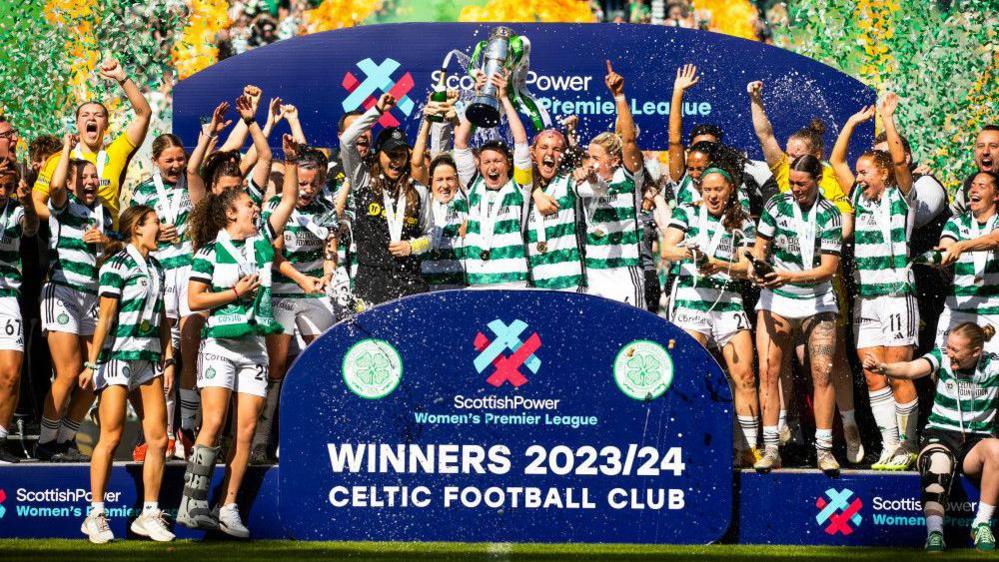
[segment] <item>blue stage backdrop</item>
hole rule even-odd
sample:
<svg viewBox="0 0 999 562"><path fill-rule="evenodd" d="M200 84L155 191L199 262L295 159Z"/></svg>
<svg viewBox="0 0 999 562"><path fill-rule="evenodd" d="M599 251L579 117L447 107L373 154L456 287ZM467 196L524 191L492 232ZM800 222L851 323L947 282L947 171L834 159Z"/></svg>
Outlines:
<svg viewBox="0 0 999 562"><path fill-rule="evenodd" d="M614 103L604 84L607 58L625 78L643 149L664 150L668 147L667 125L672 86L678 66L695 63L704 77L684 99L685 131L702 122L723 126L728 144L748 150L752 157L761 158L759 144L752 129L746 83L763 79L765 103L778 140L783 143L792 132L807 125L812 117L822 117L831 128L825 140L830 147L841 124L860 107L874 102L874 93L858 81L823 64L778 48L716 33L662 26L598 24L507 24L533 44L528 86L554 118L579 114L583 140L614 127ZM268 99L277 96L298 106L308 140L315 146L337 147L336 124L343 112L371 103L383 92L392 92L402 101L380 125L403 124L412 140L418 131L420 109L432 89L445 54L454 48L467 53L498 24L414 23L355 27L285 40L221 62L179 83L174 92L174 130L189 147L195 144L201 117L209 117L220 100L234 101L246 83L261 86L264 95L258 118L263 124ZM448 68L450 87L470 88L472 81L454 59ZM872 143L873 125L865 122L856 136L851 152L855 156ZM280 147L279 134L269 139L275 149Z"/></svg>
<svg viewBox="0 0 999 562"><path fill-rule="evenodd" d="M732 401L724 374L711 356L682 330L643 310L593 296L547 291L452 291L411 297L375 308L331 329L305 350L289 372L282 394L280 495L281 520L291 537L329 540L674 543L709 543L724 536L734 510L732 463Z"/></svg>

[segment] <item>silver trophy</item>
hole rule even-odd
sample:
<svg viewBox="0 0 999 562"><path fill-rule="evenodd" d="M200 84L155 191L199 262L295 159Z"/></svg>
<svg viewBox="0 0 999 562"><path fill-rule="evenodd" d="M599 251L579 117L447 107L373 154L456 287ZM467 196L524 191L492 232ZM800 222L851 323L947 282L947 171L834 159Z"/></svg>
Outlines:
<svg viewBox="0 0 999 562"><path fill-rule="evenodd" d="M479 127L486 128L496 127L500 121L500 102L497 98L497 89L488 81L467 107L465 114L469 121ZM500 26L493 29L482 52L481 70L488 78L500 71L505 65L510 53L510 39L513 35L513 31L509 28Z"/></svg>

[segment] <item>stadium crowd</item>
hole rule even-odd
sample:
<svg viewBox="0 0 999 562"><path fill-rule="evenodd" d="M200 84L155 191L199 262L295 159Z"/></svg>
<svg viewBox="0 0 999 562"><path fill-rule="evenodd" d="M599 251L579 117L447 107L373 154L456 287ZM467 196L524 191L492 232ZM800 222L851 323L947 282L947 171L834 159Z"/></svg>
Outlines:
<svg viewBox="0 0 999 562"><path fill-rule="evenodd" d="M508 95L506 74L477 75L477 87L495 85L514 146L495 139L472 147L473 131L456 91L425 105L419 135L411 141L400 128L371 129L397 101L385 93L371 109L340 116L338 150L312 146L295 107L248 84L232 101L221 99L190 154L172 133L151 141L151 176L120 201L122 179L137 149L145 143L152 109L120 63L109 57L99 67L100 76L119 85L135 116L119 136L108 140L108 109L98 100L77 107L74 133L30 139L28 159L18 159L16 115L0 118L0 327L0 463L19 462L5 444L18 398L28 317L40 317L53 368L34 457L47 461L87 461L76 445L77 431L97 397L100 435L90 460L94 503L82 529L94 543L113 539L100 502L130 405L141 418L145 505L131 530L159 541L173 538L157 502L164 464L169 457L187 459L185 485L177 523L247 537L237 502L248 463L276 462L280 387L292 358L334 323L370 306L421 292L460 288L538 289L583 292L641 307L666 317L719 357L731 378L736 416L735 463L762 473L783 468L781 449L792 438L786 412L809 387L815 465L832 476L841 470L834 451L834 424L839 417L848 465L861 465L867 455L854 402L854 376L862 379L881 444L871 468L890 471L919 468L931 546L943 548L941 528L950 482L958 470L984 484L974 530L976 543L995 546L989 523L999 494L999 441L992 438L999 380L995 331L999 318L999 230L997 226L999 126L986 126L966 155L976 167L950 205L944 187L912 160L912 149L892 118L900 99L886 92L875 107L857 108L827 153L822 122L814 120L783 141L774 137L765 106L765 84L750 82L746 98L765 161L749 160L743 147L726 146L723 126L698 122L683 136L682 96L701 81L693 65L678 68L672 96L667 164L640 150L623 78L608 61L605 83L616 104L615 129L581 141L573 120L530 137ZM847 149L856 126L878 115L884 131L855 162L847 162ZM34 244L47 248L44 283L32 297L20 262ZM227 466L219 506L209 505L209 485L217 460ZM921 403L913 380L932 375L937 382L930 404ZM268 141L284 120L283 159L275 159ZM808 373L807 384L795 384L795 371Z"/></svg>

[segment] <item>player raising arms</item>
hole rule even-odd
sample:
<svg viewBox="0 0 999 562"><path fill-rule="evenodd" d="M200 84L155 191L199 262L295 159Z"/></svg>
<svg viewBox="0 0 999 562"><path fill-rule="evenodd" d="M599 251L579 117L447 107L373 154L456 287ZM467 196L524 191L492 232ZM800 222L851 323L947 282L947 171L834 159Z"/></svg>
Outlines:
<svg viewBox="0 0 999 562"><path fill-rule="evenodd" d="M851 197L855 220L854 273L857 289L854 305L854 333L858 354L861 362L869 352L883 362L909 361L918 342L919 319L913 275L909 263L909 240L914 219L912 179L900 137L895 126L893 116L899 98L890 92L882 99L879 108L891 154L875 150L866 151L856 162L856 179L846 161L848 143L857 124L874 117L874 107L866 108L849 118L840 134L830 159L843 190L853 188ZM883 449L878 461L871 466L876 470L906 470L916 459L918 403L915 387L910 380L890 379L865 370L872 411L882 437Z"/></svg>
<svg viewBox="0 0 999 562"><path fill-rule="evenodd" d="M115 538L108 525L103 501L115 453L124 429L128 395L137 389L142 402L141 417L147 450L143 463L143 511L130 527L133 533L159 541L173 541L174 535L168 530L158 503L167 444L165 388L173 387L175 365L170 330L165 314L163 299L164 271L157 259L151 255L158 247L160 224L155 209L142 205L129 207L119 220L119 233L128 242L100 267L100 307L92 345L88 350L88 360L79 376L80 387L92 386L99 395L100 435L91 460L91 507L81 529L92 543L103 544Z"/></svg>
<svg viewBox="0 0 999 562"><path fill-rule="evenodd" d="M88 161L72 159L72 151L78 140L74 134L65 134L61 155L51 178L48 205L50 213L49 224L52 238L48 281L43 288L42 313L43 325L52 358L55 376L46 398L40 434L34 455L40 460L55 462L86 462L75 447L75 437L80 423L93 401L93 393L88 387L74 390L85 359L90 356L98 309L98 260L109 240L104 229L111 230L112 214L96 199L100 183L96 166ZM67 191L67 183L72 183L72 191Z"/></svg>
<svg viewBox="0 0 999 562"><path fill-rule="evenodd" d="M736 461L739 466L752 466L759 458L757 446L759 423L759 407L753 363L753 344L749 319L744 309L739 285L735 278L745 278L748 274L749 259L742 255L745 249L752 246L755 238L755 229L745 209L739 204L735 186L730 173L720 168L709 168L703 173L701 191L703 199L700 205L682 204L676 208L663 240L661 254L664 260L681 263L680 272L673 289L670 320L682 328L704 346L712 345L722 351L733 385L736 414L744 439L738 439Z"/></svg>
<svg viewBox="0 0 999 562"><path fill-rule="evenodd" d="M993 438L999 397L999 362L994 355L983 352L985 345L995 335L995 327L965 322L950 330L944 348L937 347L929 353L912 361L886 363L869 351L864 357L864 369L880 375L909 381L931 375L937 380L934 401L923 436L917 464L921 476L922 504L928 531L926 551L941 552L945 549L943 525L949 492L955 473L959 470L979 485L980 499L971 532L976 548L983 551L995 550L995 540L990 524L999 496L999 439Z"/></svg>
<svg viewBox="0 0 999 562"><path fill-rule="evenodd" d="M196 212L191 227L199 247L192 264L188 297L191 310L209 312L199 358L198 382L202 400L202 425L185 473L185 487L177 517L178 523L191 528L216 529L236 537L248 538L249 532L242 522L236 501L248 461L251 443L260 411L266 398L268 361L265 342L265 335L280 333L281 327L273 317L271 299L271 272L274 259L273 241L281 236L298 200L297 157L299 148L290 135L284 135L285 175L281 202L258 229L260 209L247 192L234 188L210 194L199 205L207 206L204 212ZM235 443L227 459L221 504L214 514L208 505L209 489L219 448L216 444L232 398L234 403L233 416L236 420ZM243 119L252 119L249 106L239 106ZM200 240L214 240L201 245Z"/></svg>
<svg viewBox="0 0 999 562"><path fill-rule="evenodd" d="M587 231L585 246L585 264L587 275L588 293L645 308L644 274L640 266L639 255L640 240L638 214L641 197L637 190L641 187L644 158L636 142L636 129L628 101L624 91L625 79L613 70L611 62L607 61L606 86L614 96L617 112L616 130L621 134L606 132L596 136L588 145L585 166L586 173L585 180L577 177L577 183L589 183L592 191L586 194L580 186Z"/></svg>
<svg viewBox="0 0 999 562"><path fill-rule="evenodd" d="M808 154L794 159L789 168L790 192L776 195L769 200L759 220L754 251L754 266L750 269L752 278L763 287L757 306L758 314L756 341L760 357L760 392L763 416L764 454L754 466L758 472L765 473L781 466L778 423L780 406L779 391L780 373L789 366L796 331L806 340L814 390L813 404L816 427L815 440L818 467L828 474L837 473L839 465L832 453L832 428L836 402L835 390L830 380L836 344L837 300L830 281L838 270L842 243L842 214L820 194L819 185L823 166L816 156ZM772 256L772 265L765 263Z"/></svg>

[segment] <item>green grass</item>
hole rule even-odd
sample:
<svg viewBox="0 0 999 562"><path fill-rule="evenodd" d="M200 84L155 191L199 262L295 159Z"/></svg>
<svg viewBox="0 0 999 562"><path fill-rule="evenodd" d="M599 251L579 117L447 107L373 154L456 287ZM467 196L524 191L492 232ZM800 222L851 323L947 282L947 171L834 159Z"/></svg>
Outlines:
<svg viewBox="0 0 999 562"><path fill-rule="evenodd" d="M179 541L168 545L131 540L104 545L92 545L83 540L55 540L0 540L0 560L71 560L75 561L156 560L198 561L219 560L317 560L386 561L432 560L543 561L570 560L574 562L639 560L676 561L684 560L738 562L764 560L797 560L810 562L848 560L852 562L913 560L983 560L984 555L968 549L951 550L942 556L929 556L916 549L723 545L701 546L674 546L543 544L435 543L310 542L278 541L238 542L205 542Z"/></svg>

